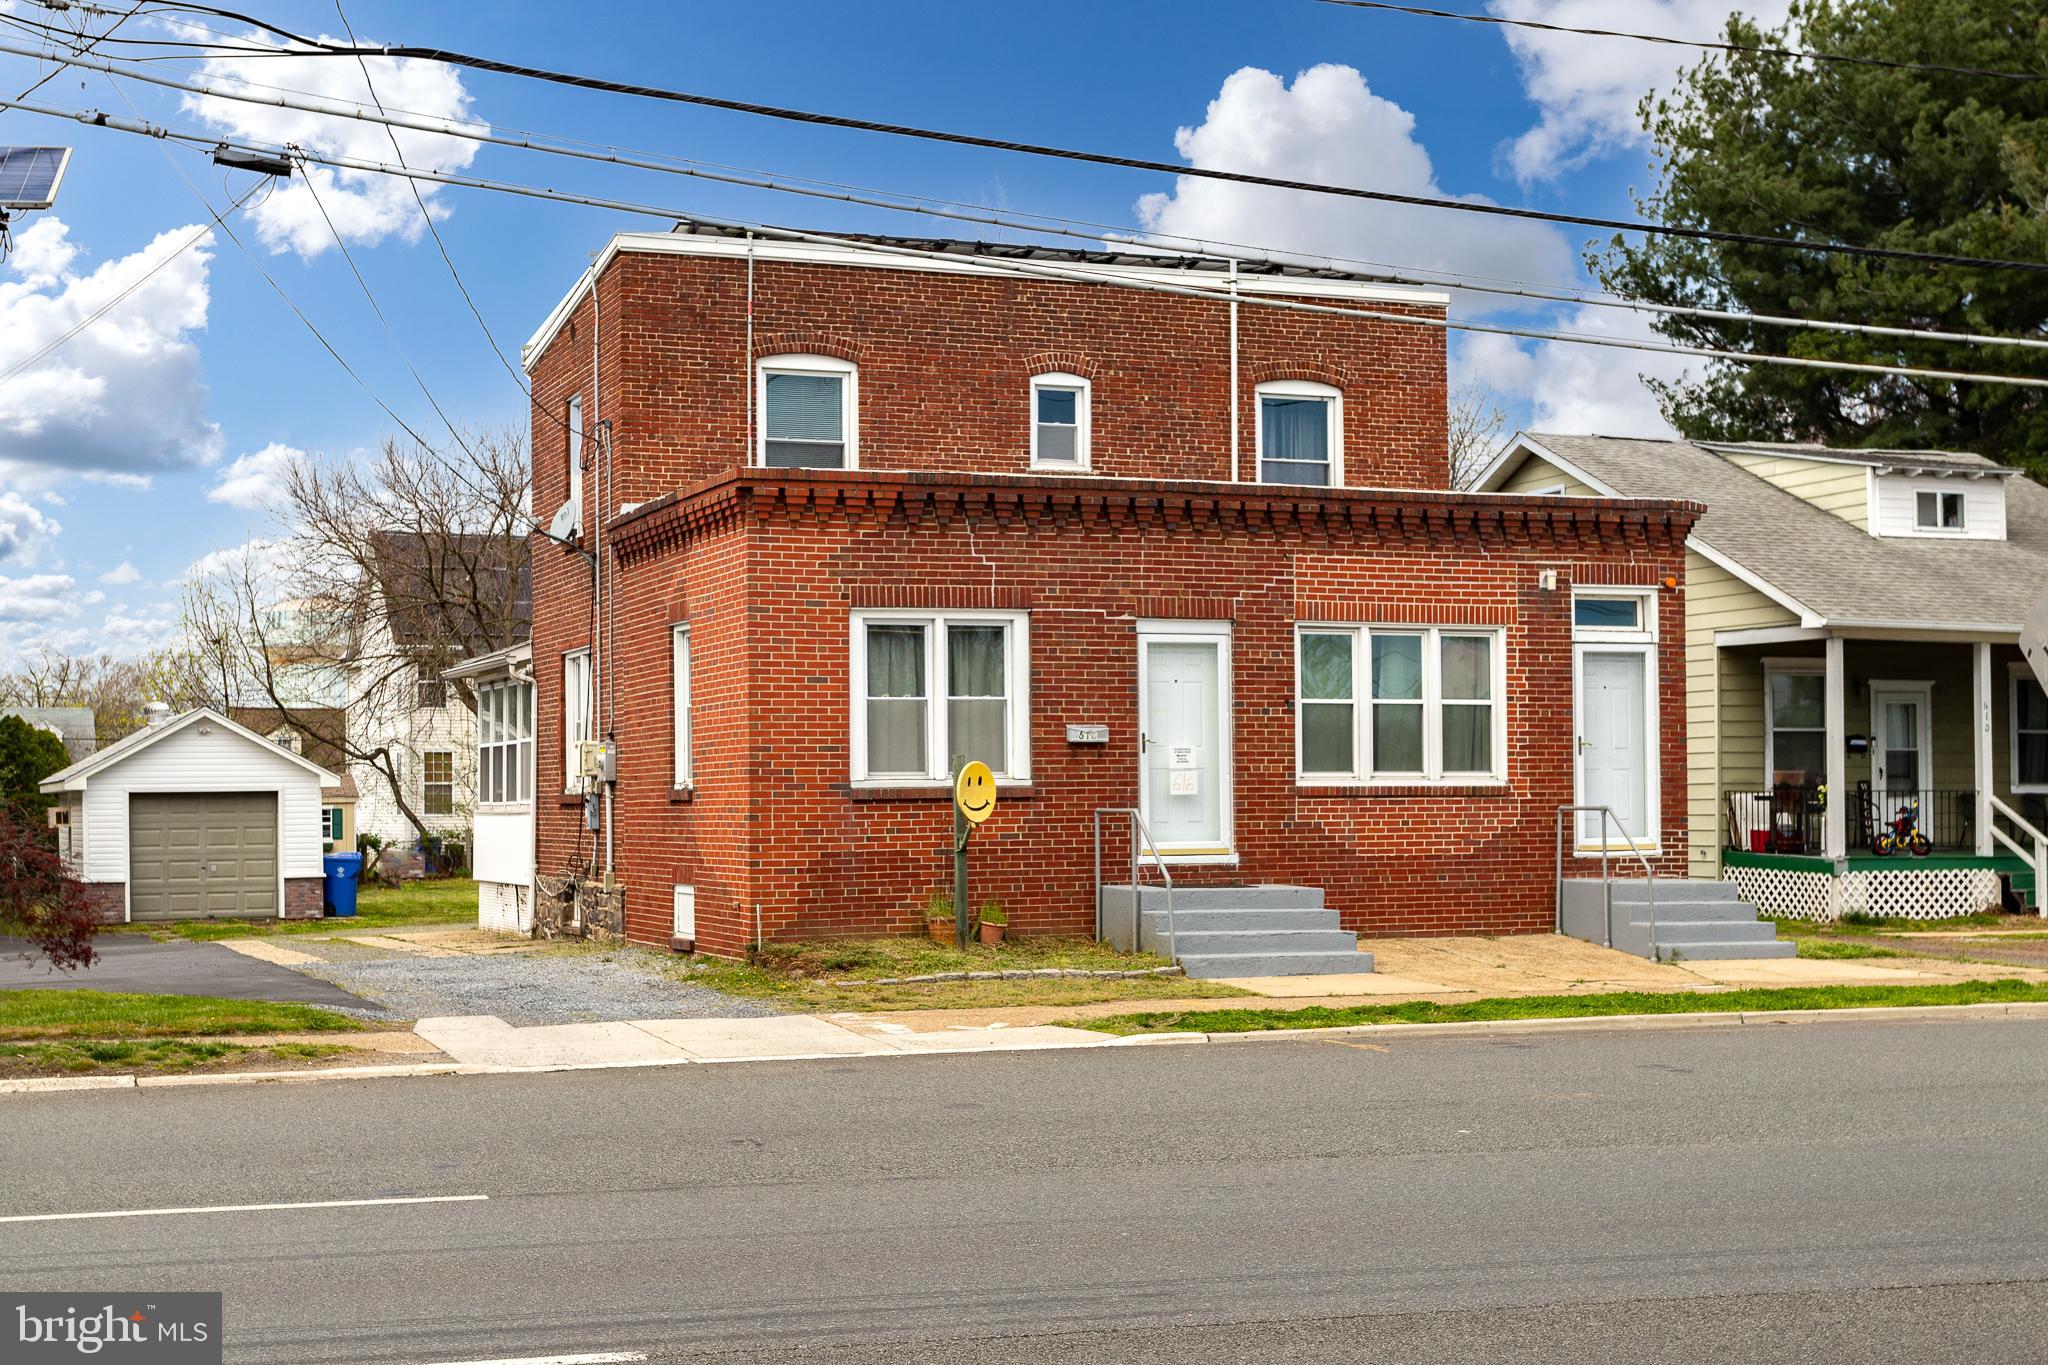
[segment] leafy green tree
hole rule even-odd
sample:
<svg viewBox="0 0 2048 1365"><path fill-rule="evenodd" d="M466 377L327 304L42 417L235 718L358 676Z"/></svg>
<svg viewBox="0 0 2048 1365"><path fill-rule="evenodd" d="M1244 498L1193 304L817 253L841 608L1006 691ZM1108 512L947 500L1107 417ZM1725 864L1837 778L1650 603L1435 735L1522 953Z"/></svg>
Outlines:
<svg viewBox="0 0 2048 1365"><path fill-rule="evenodd" d="M0 806L38 818L50 803L39 791L39 784L44 778L68 765L70 760L62 742L48 731L29 724L17 716L0 717Z"/></svg>
<svg viewBox="0 0 2048 1365"><path fill-rule="evenodd" d="M1674 93L1641 106L1662 178L1639 208L1662 224L2038 263L2048 256L2048 82L1744 54L1714 54L1686 72ZM1635 245L1619 237L1591 263L1605 286L1627 297L1662 303L1950 331L2048 337L2048 273L1920 264L1735 243L1656 238ZM1695 381L1655 386L1666 417L1684 434L1699 439L1816 440L1835 445L1965 449L2041 474L2048 469L2048 391L1712 361ZM1786 27L1773 32L1735 14L1725 30L1728 42L1996 71L2048 73L2048 0L1795 0ZM2048 377L2048 352L1900 340L1667 316L1654 324L1665 335L1690 346Z"/></svg>

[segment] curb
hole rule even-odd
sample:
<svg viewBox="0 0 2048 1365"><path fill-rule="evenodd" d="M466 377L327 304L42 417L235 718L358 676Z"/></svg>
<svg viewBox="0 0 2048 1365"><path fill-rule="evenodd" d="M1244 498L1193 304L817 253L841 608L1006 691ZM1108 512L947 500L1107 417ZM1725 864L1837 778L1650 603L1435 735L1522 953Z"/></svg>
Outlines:
<svg viewBox="0 0 2048 1365"><path fill-rule="evenodd" d="M1996 1018L2048 1019L2048 1002L1989 1003L1971 1005L1872 1007L1834 1009L1598 1016L1428 1024L1381 1024L1213 1033L1191 1032L1100 1036L1100 1041L1065 1043L1035 1042L1015 1047L848 1053L826 1053L704 1059L686 1058L524 1065L448 1062L275 1071L151 1076L132 1075L0 1079L0 1095L12 1094L274 1084L336 1080L455 1076L527 1075L599 1070L646 1069L807 1060L849 1060L1190 1045L1194 1044L1324 1040L1342 1037L1430 1039L1508 1034L1622 1031L1838 1022L1977 1020Z"/></svg>

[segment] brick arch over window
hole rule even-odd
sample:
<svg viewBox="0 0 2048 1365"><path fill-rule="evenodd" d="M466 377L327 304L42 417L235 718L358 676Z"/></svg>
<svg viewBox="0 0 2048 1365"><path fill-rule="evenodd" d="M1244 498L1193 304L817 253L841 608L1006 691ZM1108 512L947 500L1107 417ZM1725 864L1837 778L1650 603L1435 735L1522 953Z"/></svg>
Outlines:
<svg viewBox="0 0 2048 1365"><path fill-rule="evenodd" d="M782 355L820 355L859 365L868 359L867 348L855 339L837 335L794 331L756 333L752 359L757 360Z"/></svg>
<svg viewBox="0 0 2048 1365"><path fill-rule="evenodd" d="M1084 352L1069 350L1046 350L1033 353L1021 359L1027 375L1033 376L1050 373L1068 373L1094 382L1102 377L1097 363Z"/></svg>
<svg viewBox="0 0 2048 1365"><path fill-rule="evenodd" d="M1290 380L1319 382L1343 390L1358 379L1354 368L1315 355L1306 355L1292 358L1284 362L1268 362L1245 367L1241 376L1242 382L1253 385Z"/></svg>

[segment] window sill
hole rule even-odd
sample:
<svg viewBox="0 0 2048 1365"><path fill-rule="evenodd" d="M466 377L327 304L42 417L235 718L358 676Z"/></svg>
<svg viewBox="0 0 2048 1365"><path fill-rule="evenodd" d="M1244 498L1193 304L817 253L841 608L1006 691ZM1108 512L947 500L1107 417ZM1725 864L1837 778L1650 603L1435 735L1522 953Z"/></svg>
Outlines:
<svg viewBox="0 0 2048 1365"><path fill-rule="evenodd" d="M532 803L524 801L517 802L491 802L479 803L475 808L475 815L521 815L530 814L532 810Z"/></svg>
<svg viewBox="0 0 2048 1365"><path fill-rule="evenodd" d="M849 785L846 792L854 802L893 802L930 801L951 803L954 789L950 783L943 784ZM1035 796L1035 789L1029 784L1010 785L998 782L998 801L1029 800Z"/></svg>
<svg viewBox="0 0 2048 1365"><path fill-rule="evenodd" d="M1032 461L1028 465L1028 472L1064 475L1080 475L1093 473L1092 469L1088 464Z"/></svg>
<svg viewBox="0 0 2048 1365"><path fill-rule="evenodd" d="M694 785L685 785L671 788L668 798L670 805L683 805L693 803L695 794Z"/></svg>
<svg viewBox="0 0 2048 1365"><path fill-rule="evenodd" d="M1353 799L1380 799L1414 797L1444 797L1449 796L1491 798L1511 797L1514 793L1513 785L1504 781L1475 780L1434 782L1423 780L1400 782L1337 782L1297 781L1297 795L1303 797Z"/></svg>
<svg viewBox="0 0 2048 1365"><path fill-rule="evenodd" d="M581 808L584 803L584 795L580 793L563 793L557 799L558 805L564 809L572 809Z"/></svg>

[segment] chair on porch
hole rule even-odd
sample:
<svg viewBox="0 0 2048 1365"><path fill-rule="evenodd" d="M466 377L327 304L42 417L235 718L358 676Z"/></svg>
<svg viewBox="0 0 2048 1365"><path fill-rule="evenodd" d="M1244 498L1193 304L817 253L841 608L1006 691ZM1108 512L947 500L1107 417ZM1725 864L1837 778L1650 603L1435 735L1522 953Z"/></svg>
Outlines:
<svg viewBox="0 0 2048 1365"><path fill-rule="evenodd" d="M1808 784L1783 781L1773 784L1769 814L1769 846L1771 852L1782 854L1804 854L1809 852L1808 815L1816 800L1816 789Z"/></svg>

